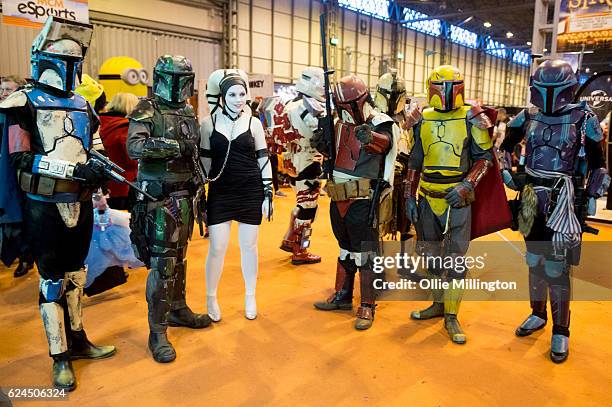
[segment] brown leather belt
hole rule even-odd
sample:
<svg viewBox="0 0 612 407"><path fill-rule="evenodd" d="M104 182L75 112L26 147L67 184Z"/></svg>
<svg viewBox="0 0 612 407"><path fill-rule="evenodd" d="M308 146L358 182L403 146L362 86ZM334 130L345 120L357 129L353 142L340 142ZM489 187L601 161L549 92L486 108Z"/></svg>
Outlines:
<svg viewBox="0 0 612 407"><path fill-rule="evenodd" d="M70 180L53 178L38 174L34 174L24 171L20 171L18 175L21 188L24 192L34 194L46 196L51 196L57 193L72 193L79 194L84 190L78 182Z"/></svg>
<svg viewBox="0 0 612 407"><path fill-rule="evenodd" d="M444 199L446 197L447 193L448 192L442 192L432 191L422 187L421 186L419 190L423 195L428 196L434 198Z"/></svg>

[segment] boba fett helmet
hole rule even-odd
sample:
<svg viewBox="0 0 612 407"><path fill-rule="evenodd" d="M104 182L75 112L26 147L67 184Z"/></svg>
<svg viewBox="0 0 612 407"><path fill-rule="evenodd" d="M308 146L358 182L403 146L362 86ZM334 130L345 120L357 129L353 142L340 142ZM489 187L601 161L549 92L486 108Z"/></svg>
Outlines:
<svg viewBox="0 0 612 407"><path fill-rule="evenodd" d="M195 75L190 60L183 56L163 55L157 61L154 69L153 78L153 93L160 98L169 102L179 103L184 101L193 96Z"/></svg>

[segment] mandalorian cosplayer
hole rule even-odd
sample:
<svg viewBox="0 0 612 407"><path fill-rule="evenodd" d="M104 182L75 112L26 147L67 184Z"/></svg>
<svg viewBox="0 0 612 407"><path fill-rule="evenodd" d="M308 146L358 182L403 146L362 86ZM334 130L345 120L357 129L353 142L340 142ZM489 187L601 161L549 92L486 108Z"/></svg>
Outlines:
<svg viewBox="0 0 612 407"><path fill-rule="evenodd" d="M391 192L399 134L399 130L390 117L375 110L370 94L365 83L355 75L342 77L334 87L334 104L338 110L339 118L334 127L334 143L336 154L333 164L333 179L329 181L326 187L331 199L330 214L333 232L340 246L340 254L338 259L334 294L326 300L313 304L316 308L323 311L352 309L353 289L356 272L360 271L361 304L357 312L356 329L363 330L370 328L374 320L376 295L374 284L376 276L373 270L373 246L377 246L379 238L377 209L382 195Z"/></svg>
<svg viewBox="0 0 612 407"><path fill-rule="evenodd" d="M140 195L132 210L132 243L139 258L151 269L147 278L146 292L150 333L148 345L154 359L161 364L175 360L176 353L166 334L167 326L183 326L196 329L208 326L212 321L206 314L194 314L186 303L185 297L187 244L192 234L194 221L194 204L199 217L199 203L203 176L199 161L199 132L194 110L186 101L194 92L194 73L190 61L182 56L164 55L158 59L154 69L153 86L154 97L142 100L130 115L127 147L129 156L139 161L137 181L142 189L154 197L155 202Z"/></svg>
<svg viewBox="0 0 612 407"><path fill-rule="evenodd" d="M460 257L466 254L472 235L472 204L475 200L475 188L493 164L492 146L489 130L494 125L481 107L464 105L464 82L459 69L449 65L443 65L434 69L427 80L429 107L423 111L422 118L414 129L414 143L408 163L404 186L407 216L415 226L419 248L424 256ZM451 284L449 288L432 290L433 304L425 310L411 312L411 318L421 320L444 316L445 327L451 340L462 345L467 339L459 323L457 316L463 290L452 285L453 280L465 279L465 272L431 267L426 271L430 279L443 279Z"/></svg>
<svg viewBox="0 0 612 407"><path fill-rule="evenodd" d="M405 201L403 191L403 182L407 169L407 163L413 143L413 128L420 119L421 114L417 106L410 106L410 101L407 97L404 79L397 74L397 70L393 69L391 71L382 75L378 80L374 99L374 103L378 111L386 114L394 120L400 130L397 158L395 165L395 171L393 191L393 215L389 224L383 226L383 233L388 233L395 237L399 232L401 252L405 253L405 243L410 237L410 222L406 216Z"/></svg>
<svg viewBox="0 0 612 407"><path fill-rule="evenodd" d="M92 192L103 183L105 175L99 161L90 157L93 136L98 126L97 117L86 100L73 92L80 79L83 60L94 30L91 25L50 17L32 44L31 59L33 85L12 94L0 104L0 112L6 115L7 125L3 140L4 145L2 159L3 201L7 193L13 198L11 212L15 216L23 216L24 228L40 275L39 292L39 306L53 364L52 376L54 386L69 390L76 388L76 377L71 361L75 359L101 359L115 354L115 346L96 346L90 343L83 328L82 299L87 270L84 264L89 248L93 227ZM18 206L22 203L21 193L26 195L22 209Z"/></svg>
<svg viewBox="0 0 612 407"><path fill-rule="evenodd" d="M595 213L595 201L605 193L610 181L605 165L601 143L603 137L597 118L585 102L573 104L578 82L570 64L563 60L547 60L539 65L531 79L531 103L536 106L521 111L508 125L508 133L500 148L510 153L522 139L526 139L525 173L513 174L504 170L504 180L510 188L521 190L521 204L518 216L519 230L524 236L527 248L526 261L529 268L530 301L532 312L516 331L516 336L527 336L544 327L547 322L547 297L550 301L553 324L550 357L553 362L560 363L567 359L569 351L570 300L571 296L570 277L571 267L579 263L582 232L586 228L585 217Z"/></svg>

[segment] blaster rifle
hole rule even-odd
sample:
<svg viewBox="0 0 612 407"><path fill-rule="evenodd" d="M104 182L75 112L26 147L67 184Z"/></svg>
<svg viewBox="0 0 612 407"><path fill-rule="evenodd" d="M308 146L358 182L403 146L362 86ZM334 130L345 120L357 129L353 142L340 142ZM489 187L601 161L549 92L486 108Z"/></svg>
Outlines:
<svg viewBox="0 0 612 407"><path fill-rule="evenodd" d="M328 66L327 56L326 25L327 14L325 12L320 15L320 26L321 38L322 56L324 75L325 103L326 116L323 118L322 123L323 137L327 139L327 141L329 152L327 159L327 164L323 167L328 179L332 181L333 168L336 157L336 147L334 129L333 118L331 106L331 102L330 83L329 76L334 74L334 70L330 70Z"/></svg>
<svg viewBox="0 0 612 407"><path fill-rule="evenodd" d="M121 175L119 174L125 172L125 170L113 162L105 156L92 148L89 152L93 159L97 160L101 165L104 171L104 175L108 178L127 185L145 196L149 199L153 201L158 201L154 197L132 182L131 182Z"/></svg>

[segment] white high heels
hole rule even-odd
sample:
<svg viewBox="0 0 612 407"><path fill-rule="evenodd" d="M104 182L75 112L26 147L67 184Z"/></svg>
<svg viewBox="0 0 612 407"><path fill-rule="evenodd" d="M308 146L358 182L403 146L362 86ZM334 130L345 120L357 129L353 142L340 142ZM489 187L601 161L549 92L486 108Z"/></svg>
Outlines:
<svg viewBox="0 0 612 407"><path fill-rule="evenodd" d="M246 295L245 298L245 317L250 320L252 320L256 319L257 315L257 308L255 295Z"/></svg>
<svg viewBox="0 0 612 407"><path fill-rule="evenodd" d="M221 319L221 311L217 301L217 297L215 296L207 296L207 310L209 316L213 321L214 322L219 322Z"/></svg>

